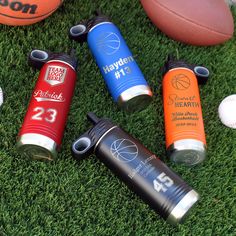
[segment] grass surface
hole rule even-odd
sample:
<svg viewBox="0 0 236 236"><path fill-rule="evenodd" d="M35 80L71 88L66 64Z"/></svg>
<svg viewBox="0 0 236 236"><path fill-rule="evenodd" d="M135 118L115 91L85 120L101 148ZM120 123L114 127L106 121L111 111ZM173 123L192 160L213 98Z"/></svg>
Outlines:
<svg viewBox="0 0 236 236"><path fill-rule="evenodd" d="M236 182L235 178L236 156L236 131L223 126L218 119L217 110L220 101L225 97L236 92L236 38L222 45L211 47L198 47L188 46L171 40L154 27L146 16L138 0L98 0L94 1L80 0L68 0L57 12L43 22L27 27L16 27L0 26L0 86L4 89L5 102L0 111L0 235L143 235L236 235ZM186 180L189 184L200 193L201 199L184 224L173 228L165 222L122 183L101 163L93 156L78 164L71 156L70 149L72 141L91 126L85 118L88 111L94 111L100 116L110 118L140 140ZM62 149L57 160L51 163L38 162L25 159L18 154L15 148L17 134L21 126L38 73L27 65L27 55L32 48L46 49L59 52L68 50L72 47L76 47L79 60L78 80L63 141ZM200 88L208 147L208 159L200 166L189 168L175 165L166 159L162 101L161 94L161 74L160 69L169 51L192 63L205 64L212 74L208 83ZM143 112L132 114L127 114L119 110L108 93L100 73L85 43L82 47L68 39L67 34L69 27L83 19L89 18L97 7L110 16L119 27L155 94L152 104Z"/></svg>

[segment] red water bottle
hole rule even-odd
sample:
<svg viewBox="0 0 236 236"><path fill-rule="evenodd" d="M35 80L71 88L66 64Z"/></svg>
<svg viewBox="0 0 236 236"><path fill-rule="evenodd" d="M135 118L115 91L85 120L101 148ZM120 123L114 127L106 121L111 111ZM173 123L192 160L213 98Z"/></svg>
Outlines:
<svg viewBox="0 0 236 236"><path fill-rule="evenodd" d="M34 159L43 160L52 160L57 156L57 152L61 144L65 126L75 86L76 78L77 59L73 55L69 55L62 53L51 53L39 50L34 50L30 53L29 60L29 64L33 67L41 70L34 90L28 108L18 139L17 146L20 151Z"/></svg>

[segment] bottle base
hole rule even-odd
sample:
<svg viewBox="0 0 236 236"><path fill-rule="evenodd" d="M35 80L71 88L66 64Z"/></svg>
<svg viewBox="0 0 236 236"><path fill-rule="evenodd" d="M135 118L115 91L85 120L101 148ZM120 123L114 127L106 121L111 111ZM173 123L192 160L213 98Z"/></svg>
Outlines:
<svg viewBox="0 0 236 236"><path fill-rule="evenodd" d="M169 147L167 150L167 154L171 161L175 162L176 163L183 164L187 166L193 166L198 164L202 162L206 157L206 147L204 143L200 141L192 139L183 139L185 140L180 140L175 142L171 145Z"/></svg>
<svg viewBox="0 0 236 236"><path fill-rule="evenodd" d="M167 219L167 222L173 225L175 225L182 222L186 217L195 203L199 200L199 196L197 192L193 190L192 190L186 194L181 200L174 208L171 212Z"/></svg>
<svg viewBox="0 0 236 236"><path fill-rule="evenodd" d="M149 86L143 85L137 85L139 86L130 87L132 88L128 89L122 93L121 94L118 99L118 105L125 110L129 112L141 111L142 110L146 108L150 103L153 95L151 89L150 90Z"/></svg>
<svg viewBox="0 0 236 236"><path fill-rule="evenodd" d="M58 146L55 141L43 135L32 133L28 133L30 134L25 134L19 137L17 144L17 149L22 153L28 157L35 160L40 160L51 161L55 159L57 155L57 150Z"/></svg>

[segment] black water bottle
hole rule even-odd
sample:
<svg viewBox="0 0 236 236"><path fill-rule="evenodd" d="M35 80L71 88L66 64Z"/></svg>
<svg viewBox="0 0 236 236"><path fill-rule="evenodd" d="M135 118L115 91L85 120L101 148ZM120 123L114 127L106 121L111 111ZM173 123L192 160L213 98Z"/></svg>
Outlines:
<svg viewBox="0 0 236 236"><path fill-rule="evenodd" d="M197 202L199 197L197 193L190 187L176 174L159 159L138 141L107 119L100 119L96 117L94 113L88 113L87 118L93 122L94 126L72 144L72 150L74 157L79 160L84 158L93 153L110 169L124 182L146 202L159 214L171 224L177 224L183 220L183 218L193 205Z"/></svg>

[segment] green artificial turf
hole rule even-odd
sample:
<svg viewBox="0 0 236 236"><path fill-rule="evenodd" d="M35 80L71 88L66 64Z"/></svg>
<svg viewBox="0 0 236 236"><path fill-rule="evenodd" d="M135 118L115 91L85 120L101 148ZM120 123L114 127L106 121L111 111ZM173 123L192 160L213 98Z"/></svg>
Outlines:
<svg viewBox="0 0 236 236"><path fill-rule="evenodd" d="M222 45L211 47L194 47L175 42L164 35L150 22L137 0L67 0L60 9L46 20L34 25L25 27L16 27L0 26L0 86L3 90L5 101L0 111L0 235L147 235L221 235L236 235L236 177L235 173L236 161L236 131L225 127L220 123L217 113L218 106L223 98L236 92L236 37ZM79 163L72 159L70 149L72 142L92 125L85 119L87 111L94 111L99 116L108 117L128 131L162 159L195 189L199 192L201 199L184 223L175 227L168 224L162 219L122 183L94 156ZM49 163L28 160L19 155L16 150L16 138L26 112L29 100L39 72L27 66L27 55L31 49L36 48L59 52L69 51L71 47L76 48L79 63L78 78L61 151L56 161ZM192 63L204 64L210 69L211 76L207 84L200 88L208 149L208 159L201 165L191 168L176 165L167 160L165 153L165 143L161 89L161 68L169 52ZM129 114L119 110L106 89L103 79L85 43L83 46L69 40L67 35L69 27L78 22L91 16L97 7L110 16L120 29L155 94L152 104L145 110L139 113Z"/></svg>

